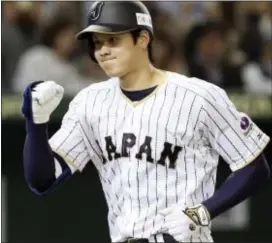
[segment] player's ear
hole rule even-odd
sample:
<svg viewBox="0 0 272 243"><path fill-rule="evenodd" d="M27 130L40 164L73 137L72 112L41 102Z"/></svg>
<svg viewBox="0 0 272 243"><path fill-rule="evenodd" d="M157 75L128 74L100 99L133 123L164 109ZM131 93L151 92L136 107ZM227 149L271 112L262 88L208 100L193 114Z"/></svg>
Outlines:
<svg viewBox="0 0 272 243"><path fill-rule="evenodd" d="M137 44L138 44L140 48L145 49L146 49L150 41L150 37L148 31L144 30L143 29L140 33L140 34L137 40Z"/></svg>

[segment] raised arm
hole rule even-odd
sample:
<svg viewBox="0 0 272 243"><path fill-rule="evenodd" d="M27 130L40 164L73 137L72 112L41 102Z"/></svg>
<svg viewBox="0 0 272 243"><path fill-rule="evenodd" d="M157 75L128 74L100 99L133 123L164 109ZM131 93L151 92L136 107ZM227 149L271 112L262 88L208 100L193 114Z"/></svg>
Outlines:
<svg viewBox="0 0 272 243"><path fill-rule="evenodd" d="M62 158L53 152L48 141L48 133L47 129L50 116L59 104L63 96L63 88L52 81L38 81L32 83L25 89L23 97L22 112L25 118L26 124L26 137L23 155L23 163L25 179L30 189L35 193L39 195L42 195L54 189L57 184L70 177L72 173L69 167Z"/></svg>

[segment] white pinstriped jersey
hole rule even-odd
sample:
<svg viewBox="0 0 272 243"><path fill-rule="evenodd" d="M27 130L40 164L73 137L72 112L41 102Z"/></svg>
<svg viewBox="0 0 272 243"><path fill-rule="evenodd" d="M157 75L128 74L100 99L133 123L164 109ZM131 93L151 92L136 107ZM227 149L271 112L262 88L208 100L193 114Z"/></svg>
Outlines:
<svg viewBox="0 0 272 243"><path fill-rule="evenodd" d="M109 209L108 220L111 238L113 242L119 242L124 240L128 237L147 238L161 231L164 221L163 216L158 215L158 211L175 204L179 204L183 207L197 205L214 194L216 175L219 156L220 154L233 171L243 167L255 159L261 152L269 141L269 137L265 134L244 114L238 111L221 88L207 82L194 78L189 78L173 72L167 72L168 76L164 83L151 94L139 103L133 104L123 95L117 78L112 78L104 82L93 84L81 91L70 104L69 109L64 117L61 128L50 140L50 144L53 150L64 158L74 171L82 171L89 161L93 162L98 171ZM203 233L193 241L213 241L210 232Z"/></svg>

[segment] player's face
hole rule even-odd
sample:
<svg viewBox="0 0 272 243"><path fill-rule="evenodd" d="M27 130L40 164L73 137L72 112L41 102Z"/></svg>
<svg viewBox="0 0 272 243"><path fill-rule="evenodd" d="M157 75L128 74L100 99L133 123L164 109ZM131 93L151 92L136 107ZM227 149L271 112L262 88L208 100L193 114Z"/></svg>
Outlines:
<svg viewBox="0 0 272 243"><path fill-rule="evenodd" d="M132 36L130 33L120 34L100 34L96 33L93 35L93 39L95 46L95 57L101 67L108 76L113 77L121 77L125 75L132 70L137 66L140 47L134 44Z"/></svg>

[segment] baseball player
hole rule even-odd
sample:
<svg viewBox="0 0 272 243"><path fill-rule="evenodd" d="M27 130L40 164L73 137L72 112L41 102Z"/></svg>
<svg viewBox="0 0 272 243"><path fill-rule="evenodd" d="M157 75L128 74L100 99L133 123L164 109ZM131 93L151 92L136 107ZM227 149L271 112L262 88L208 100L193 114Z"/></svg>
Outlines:
<svg viewBox="0 0 272 243"><path fill-rule="evenodd" d="M49 139L47 129L51 114L62 100L64 89L53 81L34 81L25 89L22 110L26 120L27 133L24 150L24 169L26 181L33 192L39 195L47 194L70 177L76 172L81 172L88 163L93 163L98 171L108 207L108 223L112 242L214 242L210 231L212 219L250 196L268 180L270 172L267 162L262 152L270 140L247 115L238 111L228 97L224 90L206 81L155 68L152 62L151 42L154 36L151 16L143 3L130 1L106 2L100 1L93 4L89 13L88 26L77 35L77 39L87 39L90 57L106 72L110 79L89 86L79 92L71 102L62 122L60 129ZM215 191L215 182L219 156L220 154L233 172L219 189Z"/></svg>

